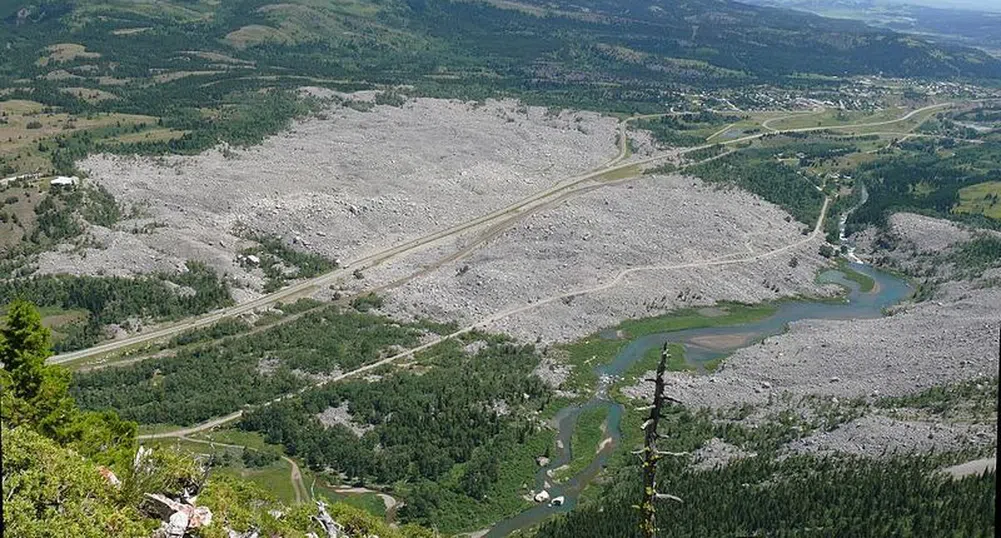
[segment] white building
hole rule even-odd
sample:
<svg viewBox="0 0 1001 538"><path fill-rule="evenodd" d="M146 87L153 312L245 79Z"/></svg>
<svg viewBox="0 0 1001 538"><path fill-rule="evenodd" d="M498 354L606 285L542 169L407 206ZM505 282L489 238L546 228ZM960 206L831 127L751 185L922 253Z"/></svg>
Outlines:
<svg viewBox="0 0 1001 538"><path fill-rule="evenodd" d="M79 178L76 176L58 176L49 182L51 186L70 186L75 185L79 182Z"/></svg>

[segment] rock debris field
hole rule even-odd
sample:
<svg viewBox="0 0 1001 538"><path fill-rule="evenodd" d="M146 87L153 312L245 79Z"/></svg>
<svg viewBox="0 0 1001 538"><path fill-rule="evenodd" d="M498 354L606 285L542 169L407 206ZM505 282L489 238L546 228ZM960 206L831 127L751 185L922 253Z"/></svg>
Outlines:
<svg viewBox="0 0 1001 538"><path fill-rule="evenodd" d="M569 296L493 322L489 328L514 335L528 341L557 342L575 339L628 318L653 315L681 307L712 304L723 299L753 303L794 295L834 293L834 288L818 288L814 283L816 271L826 263L817 253L819 240L748 263L673 269L659 268L726 260L739 261L804 241L801 223L786 222L783 210L741 190L711 188L695 178L676 176L650 176L588 192L533 215L465 257L411 281L391 292L385 309L395 315L457 320L463 325L565 294ZM617 284L591 293L573 294L612 283ZM402 265L384 270L398 276ZM390 278L373 271L373 279ZM626 270L633 271L616 280Z"/></svg>
<svg viewBox="0 0 1001 538"><path fill-rule="evenodd" d="M303 248L345 261L410 240L486 213L606 162L618 153L615 143L617 120L592 113L563 112L554 115L541 108L523 106L513 101L488 101L482 105L435 99L414 99L401 107L377 106L367 113L340 106L331 108L323 118L310 118L250 149L214 150L192 157L143 158L100 155L85 159L80 166L128 207L141 208L147 221L162 224L147 234L128 234L138 222L121 222L118 233L102 234L103 254L59 252L45 256L40 265L41 272L99 273L139 273L175 267L187 259L199 259L244 281L251 289L258 285L234 260L241 241L232 233L239 222L256 231L297 241Z"/></svg>
<svg viewBox="0 0 1001 538"><path fill-rule="evenodd" d="M549 111L506 100L479 104L416 98L399 107L377 105L367 113L338 105L249 150L221 148L192 157L143 158L97 155L80 164L136 216L111 229L92 227L89 233L100 248L62 248L40 257L40 273L129 274L175 270L193 258L233 277L237 302L260 295L262 272L240 266L237 253L251 243L235 234L239 226L280 237L300 248L347 262L488 213L606 163L616 155L617 120L591 113ZM651 175L604 186L547 205L499 229L480 228L434 244L341 284L352 292L384 286L385 313L399 319L428 318L467 325L487 319L487 328L544 345L576 339L627 319L726 300L753 303L800 295L833 295L839 288L815 284L816 271L831 263L817 254L822 238L810 238L779 208L741 190L716 188L684 175ZM945 285L936 300L913 305L882 319L795 322L788 332L735 352L718 372L707 376L672 374L668 391L689 406L719 408L750 403L765 407L779 393L846 398L909 394L931 386L995 375L1001 290L961 282ZM960 431L881 417L861 417L835 431L800 440L788 450L870 453L912 445L918 448L949 446L983 437L982 429ZM890 221L914 252L936 252L969 238L969 233L930 218L904 215ZM739 448L717 443L704 449L707 463L745 456ZM556 386L569 372L558 365L546 365L547 378ZM327 423L349 422L344 409L334 408L322 415ZM651 387L644 383L623 390L628 395L647 400ZM644 155L654 151L647 137L640 137Z"/></svg>
<svg viewBox="0 0 1001 538"><path fill-rule="evenodd" d="M103 248L58 251L42 256L40 272L131 274L179 268L188 259L200 260L233 277L235 298L240 302L257 296L264 282L260 271L241 267L236 254L250 243L233 234L240 225L296 243L297 247L347 262L485 214L604 164L617 154L617 119L584 112L554 112L509 101L488 101L481 105L434 99L414 99L399 107L380 105L365 113L338 105L251 149L219 149L192 157L143 158L101 155L88 158L81 167L129 208L138 208L141 217L92 234ZM480 238L481 228L365 272L365 279L342 284L359 292L420 272L426 274L386 291L386 312L400 318L424 317L467 324L556 296L615 282L607 289L557 300L494 322L488 327L531 341L557 342L577 338L626 318L659 313L682 306L712 304L720 299L756 302L784 296L832 293L813 284L815 271L826 262L816 254L816 241L747 263L665 269L660 267L748 258L804 240L802 223L790 222L779 208L743 191L711 188L694 179L677 175L644 177L587 192L543 208L496 233L466 256L432 270L428 267ZM644 155L653 151L647 136L635 134ZM129 233L146 225L148 233Z"/></svg>

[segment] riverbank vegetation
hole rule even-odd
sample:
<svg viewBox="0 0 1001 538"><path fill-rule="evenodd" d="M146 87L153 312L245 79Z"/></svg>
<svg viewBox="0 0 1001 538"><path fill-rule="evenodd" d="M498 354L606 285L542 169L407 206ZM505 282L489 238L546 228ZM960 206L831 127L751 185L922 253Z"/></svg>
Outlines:
<svg viewBox="0 0 1001 538"><path fill-rule="evenodd" d="M658 449L693 454L714 438L741 451L742 457L711 456L708 465L693 465L691 456L667 457L658 466L658 491L681 497L681 503L664 500L658 507L659 537L683 537L768 534L794 534L804 528L829 528L833 535L867 535L867 529L879 529L878 534L925 535L949 534L954 529L963 536L990 536L994 531L994 473L954 480L938 469L984 455L979 452L948 452L926 455L892 455L881 458L779 452L788 442L808 436L812 431L829 431L858 417L867 404L861 401L839 401L835 398L806 397L796 401L788 393L780 397L789 409L762 415L751 405L719 410L690 410L676 404L664 412ZM540 538L622 536L639 536L639 513L634 507L641 497L641 474L637 459L630 452L643 443L641 427L645 414L634 409L638 402L616 396L626 411L622 418L620 447L608 462L605 479L589 487L575 511L558 516L517 536ZM997 387L988 381L933 389L903 398L885 398L874 404L886 411L928 411L935 420L971 420L980 409L989 414L996 413ZM754 428L739 424L741 419L756 414Z"/></svg>
<svg viewBox="0 0 1001 538"><path fill-rule="evenodd" d="M859 291L863 293L869 293L873 291L876 284L874 279L870 276L853 269L847 261L843 259L838 259L838 271L842 273L846 279L856 283L859 287Z"/></svg>
<svg viewBox="0 0 1001 538"><path fill-rule="evenodd" d="M776 312L776 306L767 304L751 305L736 303L722 303L710 308L690 308L673 311L661 316L627 320L611 328L606 329L574 342L557 346L551 351L565 357L568 364L574 368L563 388L585 393L591 391L597 384L596 367L610 363L631 340L647 335L690 329L724 326L751 322L766 318ZM679 360L684 362L683 353L679 353ZM682 363L671 363L681 369ZM635 374L637 370L630 370L627 374Z"/></svg>
<svg viewBox="0 0 1001 538"><path fill-rule="evenodd" d="M582 411L577 418L570 441L571 459L567 464L554 470L553 479L557 482L562 482L575 476L586 468L594 459L602 447L602 443L608 434L606 430L606 423L609 413L608 407L600 406Z"/></svg>

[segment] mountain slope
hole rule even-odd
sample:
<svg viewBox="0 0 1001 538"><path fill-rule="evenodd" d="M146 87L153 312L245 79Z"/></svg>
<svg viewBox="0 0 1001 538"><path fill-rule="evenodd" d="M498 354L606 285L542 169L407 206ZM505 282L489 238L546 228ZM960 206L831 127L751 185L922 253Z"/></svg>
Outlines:
<svg viewBox="0 0 1001 538"><path fill-rule="evenodd" d="M334 2L325 0L295 0L281 3L253 0L218 3L205 0L146 3L121 0L79 0L73 4L51 3L33 6L8 3L3 32L13 52L0 73L44 74L49 63L37 63L40 45L79 43L124 68L172 69L185 64L207 70L249 68L251 64L292 69L300 73L411 80L437 71L480 70L522 79L545 78L552 70L622 80L623 62L643 65L627 75L652 82L670 79L674 73L664 67L679 59L697 60L759 78L800 73L839 75L883 72L889 75L1001 77L1001 62L975 49L937 45L850 21L828 19L800 12L753 6L725 0L670 2L585 0L580 2L554 4L539 0L478 2L431 0ZM632 53L632 61L609 56L607 49L623 47ZM213 51L223 55L193 57L185 51ZM59 62L95 59L79 55Z"/></svg>

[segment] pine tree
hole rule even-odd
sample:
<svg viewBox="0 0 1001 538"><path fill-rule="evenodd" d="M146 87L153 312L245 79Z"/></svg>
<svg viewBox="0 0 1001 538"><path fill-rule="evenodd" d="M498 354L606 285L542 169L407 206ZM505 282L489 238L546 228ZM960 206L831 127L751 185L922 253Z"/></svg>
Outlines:
<svg viewBox="0 0 1001 538"><path fill-rule="evenodd" d="M9 307L4 327L0 331L0 361L4 369L0 372L0 390L2 394L2 418L6 427L15 427L22 424L33 424L43 434L52 437L69 420L74 409L73 401L68 394L70 376L64 368L45 365L45 360L51 355L49 330L42 325L40 314L32 304L21 300L15 300Z"/></svg>

